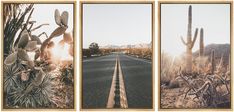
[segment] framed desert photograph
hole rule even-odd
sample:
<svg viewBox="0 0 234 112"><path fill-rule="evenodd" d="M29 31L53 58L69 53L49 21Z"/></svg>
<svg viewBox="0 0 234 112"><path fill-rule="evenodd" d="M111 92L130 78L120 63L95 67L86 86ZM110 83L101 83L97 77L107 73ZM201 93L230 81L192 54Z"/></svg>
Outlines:
<svg viewBox="0 0 234 112"><path fill-rule="evenodd" d="M117 2L80 2L81 20L81 59L80 63L81 67L81 94L80 98L81 102L80 106L81 110L93 109L124 109L122 110L131 109L139 109L152 110L154 109L153 94L153 67L154 21L154 2Z"/></svg>
<svg viewBox="0 0 234 112"><path fill-rule="evenodd" d="M75 33L75 8L76 2L55 2L51 1L43 2L27 2L1 1L2 11L2 41L2 69L2 81L1 79L2 87L2 110L11 110L15 111L22 110L35 110L40 109L47 110L45 109L54 110L58 109L63 110L75 110L75 75L74 71L75 63L74 59Z"/></svg>
<svg viewBox="0 0 234 112"><path fill-rule="evenodd" d="M159 69L159 109L183 109L204 109L231 110L232 108L232 70L231 63L232 57L231 53L232 43L231 44L232 36L232 2L159 2Z"/></svg>

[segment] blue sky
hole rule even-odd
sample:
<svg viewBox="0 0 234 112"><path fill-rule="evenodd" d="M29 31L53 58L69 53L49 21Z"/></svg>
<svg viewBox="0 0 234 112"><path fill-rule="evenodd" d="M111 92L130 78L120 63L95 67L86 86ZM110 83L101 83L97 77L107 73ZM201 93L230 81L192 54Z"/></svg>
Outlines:
<svg viewBox="0 0 234 112"><path fill-rule="evenodd" d="M230 5L228 4L191 4L192 6L192 36L193 34L194 36L195 28L199 28L199 31L197 39L195 45L193 49L193 52L197 50L198 50L199 46L200 28L204 28L204 44L207 45L212 43L221 44L230 43ZM186 51L186 47L184 45L181 41L180 36L183 36L186 42L187 29L188 19L188 10L189 4L162 4L161 7L161 47L162 51L166 52L172 55L179 55L184 52Z"/></svg>
<svg viewBox="0 0 234 112"><path fill-rule="evenodd" d="M151 4L84 4L83 9L83 48L88 48L88 47L92 42L96 42L100 45L98 46L113 45L125 45L130 44L149 43L151 42L152 34L151 36L152 30L152 19Z"/></svg>

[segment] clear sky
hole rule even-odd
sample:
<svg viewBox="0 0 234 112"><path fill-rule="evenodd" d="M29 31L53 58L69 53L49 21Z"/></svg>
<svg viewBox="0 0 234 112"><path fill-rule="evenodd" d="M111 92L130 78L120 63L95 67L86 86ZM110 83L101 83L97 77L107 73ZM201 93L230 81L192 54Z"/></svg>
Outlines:
<svg viewBox="0 0 234 112"><path fill-rule="evenodd" d="M36 24L33 26L35 27L41 24L48 23L49 25L41 27L41 28L31 33L37 35L41 33L42 32L46 32L48 36L59 26L55 23L54 14L55 10L58 9L60 13L60 14L64 11L65 11L69 12L68 25L68 30L67 28L66 32L71 33L73 30L73 4L34 4L34 12L33 12L31 20L36 21ZM62 39L62 36L54 38L54 41L57 42ZM43 40L45 39L45 36L43 35L44 36L40 38Z"/></svg>
<svg viewBox="0 0 234 112"><path fill-rule="evenodd" d="M230 5L226 4L192 4L192 36L193 36L195 32L195 28L199 28L198 36L195 45L193 49L193 52L197 50L198 50L199 46L200 28L204 28L204 44L207 45L213 43L219 44L230 43ZM161 50L170 54L177 56L186 51L186 47L184 45L181 41L180 36L184 36L183 37L186 42L188 18L188 10L189 4L162 4L161 7Z"/></svg>
<svg viewBox="0 0 234 112"><path fill-rule="evenodd" d="M83 48L88 48L88 47L92 42L96 42L100 45L98 46L113 45L126 45L130 44L149 43L151 42L152 24L152 19L151 5L149 4L84 4L83 9Z"/></svg>
<svg viewBox="0 0 234 112"><path fill-rule="evenodd" d="M34 4L33 9L34 7L34 12L33 12L30 20L32 21L36 21L33 28L34 28L42 24L46 24L45 23L49 24L49 25L41 27L41 28L36 30L32 32L32 35L38 35L43 32L47 33L48 36L50 36L50 34L59 26L55 23L54 14L55 10L58 9L60 13L60 14L64 11L65 11L69 12L68 23L68 29L65 31L68 33L72 33L73 29L73 4ZM56 46L58 42L63 39L63 36L59 36L52 39L53 43L54 42ZM57 52L64 57L69 57L71 55L65 54L68 52L61 49ZM34 52L28 52L28 53L32 60L33 59L35 54ZM42 35L40 38L42 42L46 39L45 35Z"/></svg>

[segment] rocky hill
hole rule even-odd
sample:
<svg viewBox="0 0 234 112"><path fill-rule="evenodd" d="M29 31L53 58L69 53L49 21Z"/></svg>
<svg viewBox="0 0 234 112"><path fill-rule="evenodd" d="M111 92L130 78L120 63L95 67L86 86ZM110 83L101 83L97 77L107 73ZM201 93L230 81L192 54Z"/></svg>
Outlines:
<svg viewBox="0 0 234 112"><path fill-rule="evenodd" d="M221 59L222 55L223 57L224 63L227 64L229 60L230 50L230 44L210 44L206 46L205 45L204 51L204 55L210 57L213 50L215 51L215 59L217 60ZM194 57L198 57L199 55L199 50L198 50L194 52L193 55Z"/></svg>

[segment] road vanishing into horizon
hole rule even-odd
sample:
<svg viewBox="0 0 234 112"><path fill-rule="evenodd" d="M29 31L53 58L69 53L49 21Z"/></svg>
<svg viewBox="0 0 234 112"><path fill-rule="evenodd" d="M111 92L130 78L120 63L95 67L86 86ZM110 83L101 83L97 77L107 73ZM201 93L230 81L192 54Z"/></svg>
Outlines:
<svg viewBox="0 0 234 112"><path fill-rule="evenodd" d="M126 55L122 53L114 53L109 55L92 58L84 59L82 63L83 64L82 69L82 107L87 109L110 108L141 108L149 109L153 108L152 103L153 105L152 90L152 64L150 60L141 59ZM119 102L120 106L117 105Z"/></svg>

